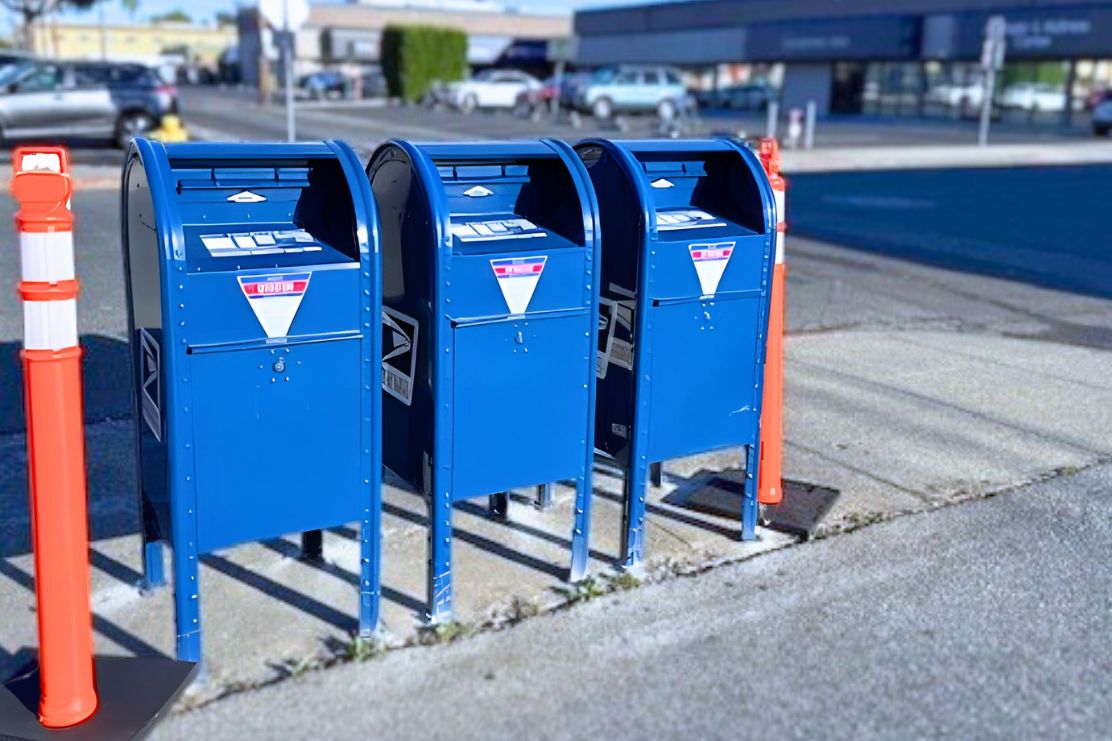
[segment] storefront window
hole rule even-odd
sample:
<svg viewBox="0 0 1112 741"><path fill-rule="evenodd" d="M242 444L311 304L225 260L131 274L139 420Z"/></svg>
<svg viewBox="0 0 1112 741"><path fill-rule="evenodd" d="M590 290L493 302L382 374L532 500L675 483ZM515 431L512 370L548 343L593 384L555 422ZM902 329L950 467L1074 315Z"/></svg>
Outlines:
<svg viewBox="0 0 1112 741"><path fill-rule="evenodd" d="M866 114L892 116L917 116L922 114L923 68L919 63L874 63L867 65L863 95L863 110Z"/></svg>
<svg viewBox="0 0 1112 741"><path fill-rule="evenodd" d="M998 78L998 90L995 101L1003 120L1012 122L1055 123L1062 121L1067 105L1066 89L1069 77L1069 62L1010 62L1005 64Z"/></svg>

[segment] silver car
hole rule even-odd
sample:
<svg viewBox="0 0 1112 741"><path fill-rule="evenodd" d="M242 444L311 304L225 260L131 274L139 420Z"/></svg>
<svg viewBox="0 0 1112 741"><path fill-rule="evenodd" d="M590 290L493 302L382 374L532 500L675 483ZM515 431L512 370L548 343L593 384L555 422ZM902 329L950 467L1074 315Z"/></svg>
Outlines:
<svg viewBox="0 0 1112 741"><path fill-rule="evenodd" d="M7 141L32 138L40 140L79 138L111 139L122 147L136 136L158 128L164 115L177 112L176 90L163 82L153 70L142 65L83 62L59 62L44 60L23 60L0 67L0 139Z"/></svg>

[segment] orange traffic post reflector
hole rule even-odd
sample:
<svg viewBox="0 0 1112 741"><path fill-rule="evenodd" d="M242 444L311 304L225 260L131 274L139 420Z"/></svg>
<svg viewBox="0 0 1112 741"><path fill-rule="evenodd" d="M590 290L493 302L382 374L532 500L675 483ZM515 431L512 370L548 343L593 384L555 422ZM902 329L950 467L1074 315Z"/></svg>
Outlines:
<svg viewBox="0 0 1112 741"><path fill-rule="evenodd" d="M14 218L20 235L22 279L19 289L24 309L24 349L22 354L27 422L27 440L39 636L40 722L48 728L68 728L89 719L97 710L90 596L89 548L81 376L81 356L76 327L76 298L79 290L74 271L69 153L62 147L21 147L14 150L12 193L20 207Z"/></svg>
<svg viewBox="0 0 1112 741"><path fill-rule="evenodd" d="M764 137L759 143L759 156L769 177L775 198L777 217L777 228L764 377L761 428L760 464L758 482L758 504L779 504L783 497L782 473L783 419L783 383L784 373L783 340L785 328L786 296L786 262L785 258L786 224L786 182L780 173L781 159L777 139Z"/></svg>

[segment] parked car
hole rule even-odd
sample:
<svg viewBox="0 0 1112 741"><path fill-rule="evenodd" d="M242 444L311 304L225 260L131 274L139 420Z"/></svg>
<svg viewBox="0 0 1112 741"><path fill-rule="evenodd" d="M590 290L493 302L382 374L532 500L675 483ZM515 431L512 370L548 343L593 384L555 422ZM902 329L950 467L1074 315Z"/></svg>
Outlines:
<svg viewBox="0 0 1112 741"><path fill-rule="evenodd" d="M681 81L679 72L672 68L660 66L625 65L600 69L588 79L574 86L570 102L577 109L590 112L596 119L605 120L611 118L617 111L638 112L654 111L663 119L672 119L686 106L687 92Z"/></svg>
<svg viewBox="0 0 1112 741"><path fill-rule="evenodd" d="M388 96L388 84L381 67L376 66L365 69L360 76L361 94L363 98L382 98Z"/></svg>
<svg viewBox="0 0 1112 741"><path fill-rule="evenodd" d="M1084 109L1091 111L1101 104L1112 99L1112 88L1099 88L1091 91L1084 99Z"/></svg>
<svg viewBox="0 0 1112 741"><path fill-rule="evenodd" d="M980 108L984 96L982 82L977 81L964 84L942 84L930 88L926 94L926 99L930 102L939 103L949 107L961 109Z"/></svg>
<svg viewBox="0 0 1112 741"><path fill-rule="evenodd" d="M1092 124L1094 133L1099 136L1103 136L1112 133L1112 96L1095 107L1092 112Z"/></svg>
<svg viewBox="0 0 1112 741"><path fill-rule="evenodd" d="M524 72L508 69L491 69L478 73L473 79L448 84L442 94L448 104L466 113L470 112L478 108L514 108L521 93L542 88L539 80Z"/></svg>
<svg viewBox="0 0 1112 741"><path fill-rule="evenodd" d="M712 91L708 91L697 95L700 104L706 107L727 108L742 110L764 110L770 102L777 99L778 95L776 89L769 85L761 83L749 83L747 84L731 86Z"/></svg>
<svg viewBox="0 0 1112 741"><path fill-rule="evenodd" d="M331 70L322 70L302 76L298 81L298 89L303 96L316 100L321 100L331 97L344 97L351 85L350 81L339 72Z"/></svg>
<svg viewBox="0 0 1112 741"><path fill-rule="evenodd" d="M1060 112L1065 110L1066 102L1064 89L1045 83L1038 83L1024 82L1012 84L1003 90L1000 99L1000 104L1004 107L1036 112Z"/></svg>
<svg viewBox="0 0 1112 741"><path fill-rule="evenodd" d="M541 82L540 87L526 89L518 94L515 104L515 110L531 114L541 113L549 108L557 97L561 87L559 78L550 77Z"/></svg>
<svg viewBox="0 0 1112 741"><path fill-rule="evenodd" d="M165 115L177 112L177 93L175 88L167 84L151 69L143 65L84 62L60 62L41 60L27 60L0 68L0 140L35 138L59 139L77 137L110 138L123 148L135 137L158 128Z"/></svg>

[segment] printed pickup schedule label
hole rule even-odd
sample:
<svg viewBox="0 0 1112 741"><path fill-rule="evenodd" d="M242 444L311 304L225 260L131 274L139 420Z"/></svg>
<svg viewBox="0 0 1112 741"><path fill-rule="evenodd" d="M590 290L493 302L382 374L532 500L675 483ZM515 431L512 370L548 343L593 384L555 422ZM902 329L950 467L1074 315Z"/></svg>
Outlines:
<svg viewBox="0 0 1112 741"><path fill-rule="evenodd" d="M242 257L248 255L266 255L320 251L323 249L309 232L303 229L279 230L200 235L201 242L213 257Z"/></svg>

